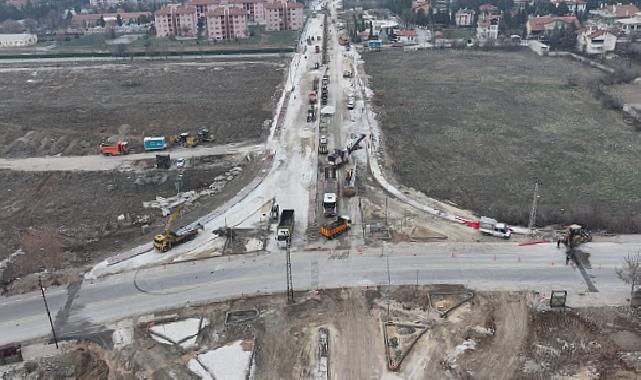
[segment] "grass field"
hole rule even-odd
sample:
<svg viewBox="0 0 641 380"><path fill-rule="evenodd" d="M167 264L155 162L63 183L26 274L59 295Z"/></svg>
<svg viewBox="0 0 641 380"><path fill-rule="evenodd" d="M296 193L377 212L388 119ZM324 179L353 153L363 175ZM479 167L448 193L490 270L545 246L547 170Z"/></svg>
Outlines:
<svg viewBox="0 0 641 380"><path fill-rule="evenodd" d="M0 121L0 157L21 157L62 154L67 155L94 154L102 139L110 138L127 140L136 149L140 149L145 136L176 134L183 132L195 132L206 127L215 135L217 143L237 142L260 138L267 129L262 123L272 118L285 68L285 59L254 59L240 61L236 58L217 60L213 62L148 62L132 64L41 65L25 65L0 68L0 111L4 117Z"/></svg>
<svg viewBox="0 0 641 380"><path fill-rule="evenodd" d="M587 89L589 81L597 80L603 73L563 58L542 58L528 52L437 51L407 53L390 51L365 54L366 71L373 76L373 89L379 94L375 100L387 154L386 167L402 184L416 188L433 197L452 201L466 208L513 223L527 224L534 183L542 182L538 224L578 222L597 228L631 232L641 229L641 199L639 191L641 187L641 134L624 124L619 112L603 108Z"/></svg>

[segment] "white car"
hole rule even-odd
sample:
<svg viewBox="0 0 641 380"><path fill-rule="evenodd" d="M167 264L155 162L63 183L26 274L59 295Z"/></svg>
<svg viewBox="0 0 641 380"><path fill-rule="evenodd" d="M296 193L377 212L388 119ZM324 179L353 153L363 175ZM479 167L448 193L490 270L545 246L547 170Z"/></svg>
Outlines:
<svg viewBox="0 0 641 380"><path fill-rule="evenodd" d="M181 158L179 158L175 160L176 168L183 168L185 165L185 159Z"/></svg>

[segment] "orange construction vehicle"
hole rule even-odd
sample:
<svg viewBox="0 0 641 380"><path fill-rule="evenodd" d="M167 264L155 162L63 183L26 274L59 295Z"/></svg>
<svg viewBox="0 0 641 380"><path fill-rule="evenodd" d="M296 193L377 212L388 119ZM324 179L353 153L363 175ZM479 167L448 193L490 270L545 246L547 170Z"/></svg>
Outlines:
<svg viewBox="0 0 641 380"><path fill-rule="evenodd" d="M115 144L109 144L101 143L99 149L101 154L108 156L115 156L120 155L129 154L129 147L127 142L119 142Z"/></svg>
<svg viewBox="0 0 641 380"><path fill-rule="evenodd" d="M328 225L324 225L320 227L320 234L330 240L348 230L351 228L351 219L347 216L340 216L337 220Z"/></svg>

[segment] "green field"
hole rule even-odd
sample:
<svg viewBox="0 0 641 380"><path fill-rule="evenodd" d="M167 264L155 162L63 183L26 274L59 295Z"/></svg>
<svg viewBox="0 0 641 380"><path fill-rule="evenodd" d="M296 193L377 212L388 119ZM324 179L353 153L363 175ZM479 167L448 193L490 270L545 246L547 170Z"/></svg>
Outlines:
<svg viewBox="0 0 641 380"><path fill-rule="evenodd" d="M366 71L373 76L373 88L379 95L375 101L383 133L387 168L402 184L416 188L431 196L452 201L466 208L513 223L527 224L534 183L542 182L538 224L578 222L597 228L639 233L641 226L641 144L641 134L622 122L622 115L617 111L604 108L588 89L588 84L604 75L597 70L563 58L539 57L529 52L483 52L467 51L436 51L405 53L391 51L365 54Z"/></svg>

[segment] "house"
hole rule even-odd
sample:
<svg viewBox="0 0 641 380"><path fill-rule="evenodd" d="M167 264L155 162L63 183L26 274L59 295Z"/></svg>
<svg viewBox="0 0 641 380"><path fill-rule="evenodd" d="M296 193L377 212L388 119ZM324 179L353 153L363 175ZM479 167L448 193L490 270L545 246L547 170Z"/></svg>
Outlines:
<svg viewBox="0 0 641 380"><path fill-rule="evenodd" d="M265 30L269 31L290 30L298 30L302 29L304 22L304 14L303 10L304 6L302 3L292 2L276 2L272 3L264 4L266 24Z"/></svg>
<svg viewBox="0 0 641 380"><path fill-rule="evenodd" d="M477 22L477 40L482 41L497 40L499 32L500 16L496 15L494 16Z"/></svg>
<svg viewBox="0 0 641 380"><path fill-rule="evenodd" d="M37 36L33 34L0 34L0 48L8 48L23 47L32 46L37 43Z"/></svg>
<svg viewBox="0 0 641 380"><path fill-rule="evenodd" d="M608 25L614 25L616 20L626 18L630 18L635 16L639 11L638 7L633 4L626 4L616 3L618 4L607 5L603 5L598 9L590 10L589 13L594 17L598 19L604 23Z"/></svg>
<svg viewBox="0 0 641 380"><path fill-rule="evenodd" d="M557 7L557 8L563 3L565 3L571 13L575 14L580 13L582 13L586 11L586 1L582 0L551 0L551 3Z"/></svg>
<svg viewBox="0 0 641 380"><path fill-rule="evenodd" d="M619 19L615 21L615 26L626 35L641 35L641 13L637 13L637 16L628 18Z"/></svg>
<svg viewBox="0 0 641 380"><path fill-rule="evenodd" d="M412 43L416 42L417 34L416 30L412 29L408 29L404 30L398 30L394 32L394 33L398 42L408 43Z"/></svg>
<svg viewBox="0 0 641 380"><path fill-rule="evenodd" d="M423 10L425 15L428 15L430 11L431 7L430 2L426 0L417 0L412 3L412 12L414 13L418 13L421 8Z"/></svg>
<svg viewBox="0 0 641 380"><path fill-rule="evenodd" d="M548 16L532 17L528 18L526 26L527 34L527 38L539 38L552 32L556 28L564 28L570 25L574 25L576 29L579 29L581 25L578 19L574 16L556 16L546 15Z"/></svg>
<svg viewBox="0 0 641 380"><path fill-rule="evenodd" d="M474 22L475 12L474 10L465 8L465 9L458 9L455 15L455 19L456 25L462 27L466 27L471 26Z"/></svg>
<svg viewBox="0 0 641 380"><path fill-rule="evenodd" d="M479 7L479 21L484 21L488 20L491 16L498 15L500 15L500 11L495 5L486 3L485 4L481 4Z"/></svg>
<svg viewBox="0 0 641 380"><path fill-rule="evenodd" d="M240 39L248 37L247 26L247 13L245 9L233 7L220 7L211 11L206 14L207 30L207 36L209 40L227 40Z"/></svg>
<svg viewBox="0 0 641 380"><path fill-rule="evenodd" d="M582 32L577 35L577 49L582 52L588 54L605 54L615 50L617 38L614 34L606 30L598 29L593 27L582 31Z"/></svg>

